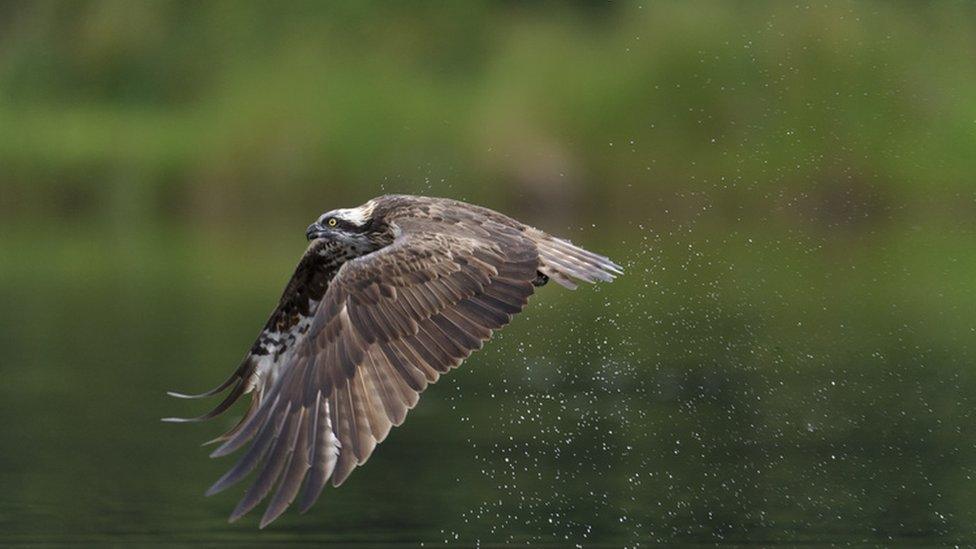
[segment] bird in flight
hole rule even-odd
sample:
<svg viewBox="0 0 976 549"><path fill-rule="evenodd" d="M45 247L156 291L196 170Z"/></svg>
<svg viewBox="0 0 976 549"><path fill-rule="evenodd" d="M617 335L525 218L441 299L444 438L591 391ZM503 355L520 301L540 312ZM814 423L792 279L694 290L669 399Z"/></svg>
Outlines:
<svg viewBox="0 0 976 549"><path fill-rule="evenodd" d="M196 418L164 418L170 422L195 422L215 418L245 394L252 393L251 405L237 426L210 442L220 443L210 457L224 456L248 445L240 460L207 490L207 496L223 491L257 469L257 476L229 518L233 522L250 511L275 489L260 523L261 529L281 515L298 496L302 513L312 506L328 481L338 487L357 465L362 465L394 425L400 425L425 388L464 360L524 308L534 289L551 279L573 290L577 281L609 281L624 271L615 262L489 209L450 199L388 194L354 208L333 210L320 216L306 231L309 245L267 323L235 372L216 388L198 395L168 393L177 398L204 398L230 391L213 410Z"/></svg>

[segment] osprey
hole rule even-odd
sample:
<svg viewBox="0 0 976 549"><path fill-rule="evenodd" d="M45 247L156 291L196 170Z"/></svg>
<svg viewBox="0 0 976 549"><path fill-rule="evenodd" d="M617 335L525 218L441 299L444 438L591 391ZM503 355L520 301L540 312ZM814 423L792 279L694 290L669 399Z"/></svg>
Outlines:
<svg viewBox="0 0 976 549"><path fill-rule="evenodd" d="M250 511L275 489L261 521L262 528L282 514L303 488L299 506L303 513L313 505L327 482L339 487L355 467L364 463L394 425L401 424L426 387L459 364L523 309L534 289L552 279L566 288L575 289L574 279L588 282L609 281L623 270L614 262L489 209L449 199L388 194L356 208L334 210L321 215L305 232L310 243L269 320L235 372L216 388L198 395L168 393L177 398L200 398L230 392L212 411L196 418L164 418L171 423L209 420L225 411L244 394L253 393L250 408L237 426L210 442L221 443L210 456L223 456L250 444L240 460L205 493L209 496L228 488L257 468L258 475L230 516L232 522Z"/></svg>

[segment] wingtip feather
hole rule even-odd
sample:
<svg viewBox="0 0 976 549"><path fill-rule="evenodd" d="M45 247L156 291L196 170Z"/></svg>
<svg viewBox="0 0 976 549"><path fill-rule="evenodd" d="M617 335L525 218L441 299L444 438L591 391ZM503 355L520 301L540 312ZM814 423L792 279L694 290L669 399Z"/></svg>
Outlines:
<svg viewBox="0 0 976 549"><path fill-rule="evenodd" d="M190 394L173 391L166 391L166 395L174 398L183 399L195 399L204 398L211 395L206 393L194 394Z"/></svg>
<svg viewBox="0 0 976 549"><path fill-rule="evenodd" d="M228 446L226 443L213 450L209 455L210 458L215 458L222 457L234 452L237 448L234 446Z"/></svg>
<svg viewBox="0 0 976 549"><path fill-rule="evenodd" d="M264 514L260 520L259 525L259 529L263 529L270 524L284 513L288 506L287 505L275 510L273 507L269 507Z"/></svg>
<svg viewBox="0 0 976 549"><path fill-rule="evenodd" d="M165 417L160 420L165 423L189 423L201 421L199 418L192 418L170 417Z"/></svg>

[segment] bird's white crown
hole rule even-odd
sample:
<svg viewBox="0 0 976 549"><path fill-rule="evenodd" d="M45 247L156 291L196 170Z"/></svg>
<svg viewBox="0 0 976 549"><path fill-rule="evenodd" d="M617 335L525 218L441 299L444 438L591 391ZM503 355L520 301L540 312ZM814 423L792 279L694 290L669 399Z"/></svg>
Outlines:
<svg viewBox="0 0 976 549"><path fill-rule="evenodd" d="M320 218L320 222L323 222L330 217L333 217L347 221L356 225L362 225L371 218L373 211L375 207L375 203L371 200L358 207L352 208L348 208L336 209L326 213Z"/></svg>

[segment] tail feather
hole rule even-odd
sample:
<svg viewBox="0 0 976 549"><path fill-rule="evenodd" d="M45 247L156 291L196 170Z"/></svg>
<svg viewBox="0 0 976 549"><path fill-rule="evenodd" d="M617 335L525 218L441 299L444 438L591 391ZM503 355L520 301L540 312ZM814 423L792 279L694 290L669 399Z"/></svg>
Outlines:
<svg viewBox="0 0 976 549"><path fill-rule="evenodd" d="M553 237L541 231L533 230L529 235L536 243L540 259L539 271L566 288L573 289L577 287L575 280L579 280L591 283L599 281L611 281L617 276L623 274L623 268L605 256L599 255L574 245L569 241Z"/></svg>

